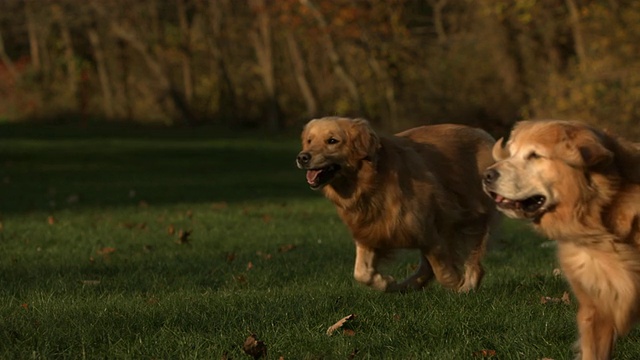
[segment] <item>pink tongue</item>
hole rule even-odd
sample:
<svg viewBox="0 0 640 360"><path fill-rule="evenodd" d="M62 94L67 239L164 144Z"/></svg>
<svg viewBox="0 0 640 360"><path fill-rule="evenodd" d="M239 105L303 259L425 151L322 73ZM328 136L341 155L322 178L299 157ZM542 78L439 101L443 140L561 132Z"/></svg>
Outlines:
<svg viewBox="0 0 640 360"><path fill-rule="evenodd" d="M306 174L306 177L308 184L314 184L318 176L322 170L308 170Z"/></svg>
<svg viewBox="0 0 640 360"><path fill-rule="evenodd" d="M496 203L500 203L501 202L505 199L504 197L500 195L496 195L495 200Z"/></svg>

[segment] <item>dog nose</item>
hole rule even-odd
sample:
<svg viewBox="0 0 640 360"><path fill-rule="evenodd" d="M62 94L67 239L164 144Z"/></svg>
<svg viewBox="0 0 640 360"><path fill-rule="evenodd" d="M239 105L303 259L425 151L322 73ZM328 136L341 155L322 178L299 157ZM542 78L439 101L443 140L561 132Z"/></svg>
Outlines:
<svg viewBox="0 0 640 360"><path fill-rule="evenodd" d="M501 174L496 170L492 168L491 169L487 169L484 173L483 178L484 183L487 184L491 184L497 180Z"/></svg>
<svg viewBox="0 0 640 360"><path fill-rule="evenodd" d="M307 165L311 159L311 154L310 154L306 152L302 152L298 154L297 158L297 162L301 165Z"/></svg>

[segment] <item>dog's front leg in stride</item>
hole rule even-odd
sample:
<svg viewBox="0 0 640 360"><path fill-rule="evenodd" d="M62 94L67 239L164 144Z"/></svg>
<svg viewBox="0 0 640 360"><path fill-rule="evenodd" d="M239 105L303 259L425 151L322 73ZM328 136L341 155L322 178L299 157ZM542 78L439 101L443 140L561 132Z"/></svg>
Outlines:
<svg viewBox="0 0 640 360"><path fill-rule="evenodd" d="M354 270L354 277L358 282L380 291L392 292L401 290L396 281L393 277L387 275L383 275L378 272L377 268L379 257L375 249L364 246L356 241L356 256Z"/></svg>

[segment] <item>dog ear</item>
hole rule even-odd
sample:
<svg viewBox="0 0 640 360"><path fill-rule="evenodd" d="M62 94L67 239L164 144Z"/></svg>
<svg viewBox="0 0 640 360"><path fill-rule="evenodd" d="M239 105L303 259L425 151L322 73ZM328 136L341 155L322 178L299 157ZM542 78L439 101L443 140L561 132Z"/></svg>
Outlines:
<svg viewBox="0 0 640 360"><path fill-rule="evenodd" d="M613 161L614 157L614 153L606 147L601 136L588 129L581 129L577 134L571 134L570 139L566 139L564 143L565 149L565 159L570 165L588 168L601 165L607 165Z"/></svg>
<svg viewBox="0 0 640 360"><path fill-rule="evenodd" d="M505 139L501 137L493 146L492 155L495 161L498 161L503 160L509 157L510 155L509 151L505 149L503 145L504 140Z"/></svg>
<svg viewBox="0 0 640 360"><path fill-rule="evenodd" d="M364 159L369 158L370 160L374 160L377 151L380 145L379 139L377 135L370 125L368 121L364 119L358 118L351 121L350 137L353 143L353 150L359 159Z"/></svg>

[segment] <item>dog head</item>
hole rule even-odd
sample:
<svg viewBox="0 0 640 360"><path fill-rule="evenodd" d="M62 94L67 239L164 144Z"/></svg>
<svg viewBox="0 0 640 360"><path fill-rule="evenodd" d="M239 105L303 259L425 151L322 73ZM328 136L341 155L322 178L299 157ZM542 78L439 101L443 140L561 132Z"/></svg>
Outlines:
<svg viewBox="0 0 640 360"><path fill-rule="evenodd" d="M319 189L328 184L337 178L357 171L363 161L374 161L376 152L379 146L379 139L367 121L363 119L354 119L338 117L327 117L312 120L304 127L301 138L302 142L302 151L298 154L296 161L298 168L306 170L306 179L312 189Z"/></svg>
<svg viewBox="0 0 640 360"><path fill-rule="evenodd" d="M494 145L493 154L496 163L484 172L483 187L486 193L494 199L498 208L509 217L534 219L539 218L545 213L562 204L573 207L577 202L584 201L584 189L589 186L589 172L594 169L612 163L613 153L604 146L602 134L580 122L546 120L548 121L523 121L516 124L507 143L504 147L502 138Z"/></svg>

